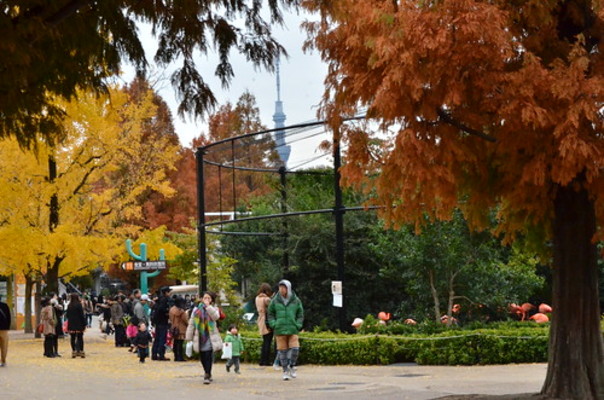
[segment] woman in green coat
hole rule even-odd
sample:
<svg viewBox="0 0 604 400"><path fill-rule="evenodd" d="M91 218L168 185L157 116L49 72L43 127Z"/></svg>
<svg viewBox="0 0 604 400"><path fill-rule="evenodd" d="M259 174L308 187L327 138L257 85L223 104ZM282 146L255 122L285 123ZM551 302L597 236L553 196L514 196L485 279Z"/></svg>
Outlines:
<svg viewBox="0 0 604 400"><path fill-rule="evenodd" d="M299 352L299 343L298 334L303 325L304 313L302 303L293 291L291 287L291 282L284 279L279 282L279 291L272 300L268 308L268 319L269 325L273 330L276 339L278 355L283 369L283 380L288 380L297 376L296 368L296 364Z"/></svg>

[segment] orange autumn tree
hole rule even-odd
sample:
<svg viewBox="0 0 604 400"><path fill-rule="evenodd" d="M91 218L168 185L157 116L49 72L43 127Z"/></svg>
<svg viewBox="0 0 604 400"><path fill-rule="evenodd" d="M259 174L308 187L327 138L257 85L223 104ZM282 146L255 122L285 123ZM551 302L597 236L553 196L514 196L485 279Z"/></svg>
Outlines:
<svg viewBox="0 0 604 400"><path fill-rule="evenodd" d="M189 146L180 148L174 171L169 174L171 185L177 193L169 199L164 199L155 207L157 218L148 221L152 227L164 224L172 231L187 232L197 215L197 186L195 150L199 147L228 138L244 134L266 130L261 121L255 97L248 92L244 92L234 107L230 102L222 106L209 117L207 131L195 138ZM261 173L236 170L233 184L233 171L230 167L234 157L236 166L263 168L275 167L279 156L274 150L274 142L269 134L258 140L254 138L244 139L232 147L230 143L210 149L205 158L215 165L205 165L205 203L207 212L232 211L235 203L238 209L245 205L249 200L270 190ZM220 168L215 164L221 164L225 166ZM162 224L152 224L160 220Z"/></svg>
<svg viewBox="0 0 604 400"><path fill-rule="evenodd" d="M234 142L229 142L210 148L205 155L205 160L215 164L205 164L206 183L205 187L206 205L206 211L229 211L242 208L249 199L266 193L270 190L265 180L266 174L242 170L232 170L231 166L250 168L276 168L279 159L275 149L275 144L269 133L260 137L255 136ZM200 146L216 142L237 136L266 130L265 126L261 124L260 116L255 97L246 91L240 97L235 105L228 103L220 107L209 119L209 125L207 134L194 144ZM227 167L217 167L218 163Z"/></svg>
<svg viewBox="0 0 604 400"><path fill-rule="evenodd" d="M322 16L318 22L306 24L310 38L307 46L318 48L329 67L323 111L348 144L347 165L341 170L348 182L368 189L375 203L386 206L381 216L394 225L410 222L421 223L425 214L434 219L449 219L454 208L459 206L475 229L485 228L488 211L498 210L499 230L509 242L521 236L534 238L536 243L550 243L553 266L554 316L551 328L548 371L542 391L544 397L571 399L604 399L604 358L600 328L596 242L602 235L601 227L604 216L604 133L602 109L604 105L604 65L602 53L603 15L596 1L468 0L412 1L344 0L334 1L303 1L305 8ZM367 116L380 124L380 135L363 128L351 129L339 125L339 116L352 114L360 106L367 107Z"/></svg>

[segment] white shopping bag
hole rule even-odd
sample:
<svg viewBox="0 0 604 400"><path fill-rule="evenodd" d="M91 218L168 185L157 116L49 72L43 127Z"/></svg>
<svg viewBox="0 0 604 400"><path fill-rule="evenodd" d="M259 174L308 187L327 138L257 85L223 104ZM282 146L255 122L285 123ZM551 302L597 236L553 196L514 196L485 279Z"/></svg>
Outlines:
<svg viewBox="0 0 604 400"><path fill-rule="evenodd" d="M193 356L193 343L192 341L188 341L186 344L185 351L186 356L190 358L191 357Z"/></svg>
<svg viewBox="0 0 604 400"><path fill-rule="evenodd" d="M232 357L232 347L229 342L224 342L226 343L223 343L221 359L231 359Z"/></svg>

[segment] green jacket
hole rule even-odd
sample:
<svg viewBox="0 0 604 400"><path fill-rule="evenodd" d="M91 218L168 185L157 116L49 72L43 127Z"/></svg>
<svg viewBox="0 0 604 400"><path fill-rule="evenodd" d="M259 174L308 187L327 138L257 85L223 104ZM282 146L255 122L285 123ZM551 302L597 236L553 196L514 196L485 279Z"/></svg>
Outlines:
<svg viewBox="0 0 604 400"><path fill-rule="evenodd" d="M286 306L283 298L278 294L274 296L268 308L268 324L273 330L275 335L292 335L297 334L302 329L304 317L304 313L302 304L299 298L292 291L290 300Z"/></svg>
<svg viewBox="0 0 604 400"><path fill-rule="evenodd" d="M241 355L241 352L245 350L244 349L243 342L239 334L238 335L234 335L229 332L226 336L225 338L225 342L230 343L232 343L232 356L236 357Z"/></svg>

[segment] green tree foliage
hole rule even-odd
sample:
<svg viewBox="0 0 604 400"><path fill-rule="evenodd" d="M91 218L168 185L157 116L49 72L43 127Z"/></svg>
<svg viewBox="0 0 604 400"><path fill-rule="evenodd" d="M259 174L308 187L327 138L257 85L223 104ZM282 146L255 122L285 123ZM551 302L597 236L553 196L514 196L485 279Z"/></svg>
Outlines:
<svg viewBox="0 0 604 400"><path fill-rule="evenodd" d="M235 306L239 305L239 300L235 291L236 282L232 278L236 264L236 260L224 254L216 241L210 241L208 247L208 260L207 269L209 289L223 295L231 306ZM197 263L198 255L197 240L197 236L194 231L190 231L183 233L167 233L172 242L182 250L171 262L167 277L181 282L185 281L189 284L198 284L199 270Z"/></svg>
<svg viewBox="0 0 604 400"><path fill-rule="evenodd" d="M518 299L524 299L542 281L534 276L534 262L512 262L514 253L487 234L471 234L459 213L454 221L428 225L422 235L416 235L411 226L398 231L385 230L373 212L349 212L345 213L345 271L344 292L348 321L384 310L393 312L400 318L412 317L421 319L449 312L453 300L468 305L482 303L494 310ZM225 253L238 260L235 277L240 282L247 281L254 288L263 281L274 284L284 276L292 281L294 289L305 303L307 327L320 326L333 329L337 328L336 309L332 307L331 281L337 279L337 267L335 257L335 229L332 215L323 214L291 218L287 220L289 231L287 246L291 266L289 272L282 269L282 237L226 236L220 240ZM288 176L288 211L328 208L333 204L333 178L327 170L327 175L300 175ZM229 230L257 232L281 232L283 220L262 220L228 226ZM255 215L279 213L281 208L278 193L256 199L251 211ZM343 202L350 206L360 204L363 199L354 191L346 191ZM432 272L437 297L442 305L435 313L429 277Z"/></svg>
<svg viewBox="0 0 604 400"><path fill-rule="evenodd" d="M462 305L463 315L467 318L489 320L504 318L506 314L506 306L512 302L526 302L535 291L544 285L543 279L535 275L538 260L516 246L512 248L502 246L498 239L485 232L479 233L471 232L466 222L460 212L456 212L452 220L427 224L418 235L411 226L407 226L398 231L390 230L383 232L376 232L375 237L379 253L385 255L380 272L391 279L404 279L408 298L402 300L400 313L422 321L429 313L437 323L443 314L452 315L452 307L455 302Z"/></svg>
<svg viewBox="0 0 604 400"><path fill-rule="evenodd" d="M65 113L52 99L56 96L70 99L76 96L78 88L104 90L106 79L119 73L123 61L130 61L135 65L139 74L144 75L147 63L137 27L140 22L150 24L158 45L154 60L162 65L181 63L170 78L180 100L179 113L192 113L199 116L214 106L217 101L195 62L195 55L215 50L220 58L214 72L225 87L235 73L228 59L232 49L240 52L253 64L271 69L278 55L286 53L270 34L271 23L282 23L281 8L296 4L296 0L271 0L263 7L264 2L205 0L183 1L91 0L8 0L2 2L0 13L0 52L3 56L0 79L0 137L14 135L21 145L33 145L39 134L49 143L55 142L60 131L57 118Z"/></svg>

